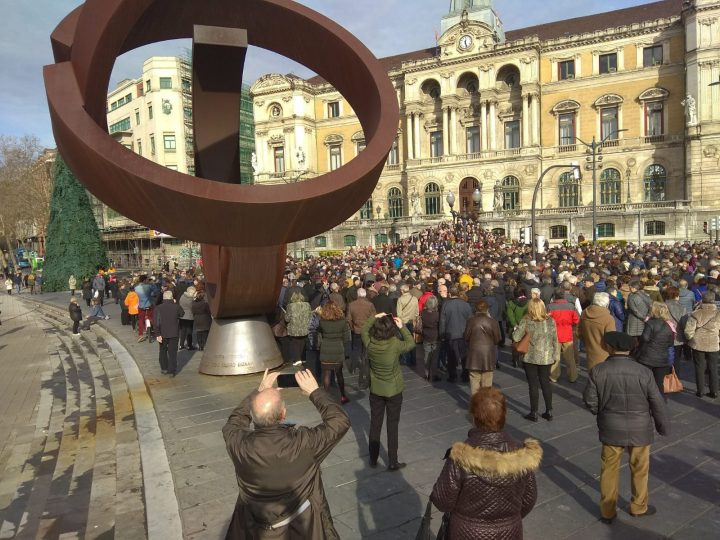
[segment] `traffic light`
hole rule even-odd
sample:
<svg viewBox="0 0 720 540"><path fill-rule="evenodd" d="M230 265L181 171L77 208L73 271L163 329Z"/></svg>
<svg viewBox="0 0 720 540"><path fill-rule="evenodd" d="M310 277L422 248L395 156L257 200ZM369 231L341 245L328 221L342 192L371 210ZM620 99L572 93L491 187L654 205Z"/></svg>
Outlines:
<svg viewBox="0 0 720 540"><path fill-rule="evenodd" d="M519 240L520 238L520 243L524 245L526 244L526 229L525 227L521 227L519 233L520 235Z"/></svg>
<svg viewBox="0 0 720 540"><path fill-rule="evenodd" d="M708 222L706 221L704 222L703 223L703 231L706 235L708 232Z"/></svg>

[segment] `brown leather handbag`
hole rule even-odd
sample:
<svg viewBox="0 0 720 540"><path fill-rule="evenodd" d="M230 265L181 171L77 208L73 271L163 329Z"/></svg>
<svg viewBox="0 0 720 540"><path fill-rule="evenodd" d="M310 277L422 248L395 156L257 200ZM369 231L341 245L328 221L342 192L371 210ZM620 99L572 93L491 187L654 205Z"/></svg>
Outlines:
<svg viewBox="0 0 720 540"><path fill-rule="evenodd" d="M526 354L529 349L531 338L531 333L526 331L526 332L520 341L512 343L512 347L513 351L519 354Z"/></svg>
<svg viewBox="0 0 720 540"><path fill-rule="evenodd" d="M683 387L682 383L677 376L673 366L671 372L664 377L664 393L677 393L683 391Z"/></svg>

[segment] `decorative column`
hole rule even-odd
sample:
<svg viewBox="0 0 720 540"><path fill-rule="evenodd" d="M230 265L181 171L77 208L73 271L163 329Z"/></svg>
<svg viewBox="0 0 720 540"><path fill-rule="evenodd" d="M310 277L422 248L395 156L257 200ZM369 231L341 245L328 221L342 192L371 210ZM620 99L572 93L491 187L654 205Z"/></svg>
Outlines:
<svg viewBox="0 0 720 540"><path fill-rule="evenodd" d="M532 93L531 96L531 114L532 120L531 141L533 145L540 145L540 112L539 93Z"/></svg>
<svg viewBox="0 0 720 540"><path fill-rule="evenodd" d="M450 147L447 153L453 155L457 153L457 144L458 140L457 133L457 108L453 107L450 111L451 115L450 122Z"/></svg>
<svg viewBox="0 0 720 540"><path fill-rule="evenodd" d="M528 94L522 96L522 139L521 146L526 147L530 146L529 131L530 133L530 119L528 102L530 98Z"/></svg>
<svg viewBox="0 0 720 540"><path fill-rule="evenodd" d="M490 101L489 113L490 117L489 127L490 129L490 150L497 150L496 137L496 101Z"/></svg>
<svg viewBox="0 0 720 540"><path fill-rule="evenodd" d="M442 107L443 132L443 150L442 155L449 155L449 120L450 110L446 107Z"/></svg>
<svg viewBox="0 0 720 540"><path fill-rule="evenodd" d="M414 136L413 134L415 152L414 150L414 159L421 159L420 129L420 124L421 116L419 113L415 113L414 116Z"/></svg>
<svg viewBox="0 0 720 540"><path fill-rule="evenodd" d="M413 113L407 113L407 126L405 138L405 144L407 151L407 155L408 159L414 159L413 133Z"/></svg>
<svg viewBox="0 0 720 540"><path fill-rule="evenodd" d="M487 127L487 117L486 102L482 100L480 107L480 122L481 120L480 131L481 142L480 146L482 151L488 150Z"/></svg>

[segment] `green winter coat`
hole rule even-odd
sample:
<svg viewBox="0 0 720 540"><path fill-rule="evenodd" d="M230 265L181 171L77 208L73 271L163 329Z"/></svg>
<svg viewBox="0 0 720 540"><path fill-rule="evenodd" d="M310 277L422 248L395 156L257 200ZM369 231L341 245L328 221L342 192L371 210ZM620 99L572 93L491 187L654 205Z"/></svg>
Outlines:
<svg viewBox="0 0 720 540"><path fill-rule="evenodd" d="M528 299L516 300L512 299L507 302L507 317L512 329L516 327L526 314L528 310Z"/></svg>
<svg viewBox="0 0 720 540"><path fill-rule="evenodd" d="M395 337L385 340L378 340L371 338L369 332L375 321L376 317L370 316L364 325L361 333L363 343L367 349L370 366L370 390L372 394L384 397L392 397L402 392L404 388L404 382L399 363L399 358L401 354L411 351L416 347L413 336L405 326L400 329L403 339Z"/></svg>
<svg viewBox="0 0 720 540"><path fill-rule="evenodd" d="M345 357L345 343L351 340L350 330L348 322L344 318L340 320L325 320L321 319L318 328L318 333L321 337L320 348L320 361L324 364L338 364L342 363Z"/></svg>

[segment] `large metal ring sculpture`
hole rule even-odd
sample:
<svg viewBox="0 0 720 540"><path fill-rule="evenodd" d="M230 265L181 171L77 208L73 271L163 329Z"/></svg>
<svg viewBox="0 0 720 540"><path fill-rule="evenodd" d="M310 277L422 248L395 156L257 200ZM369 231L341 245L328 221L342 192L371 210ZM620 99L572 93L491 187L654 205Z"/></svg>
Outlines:
<svg viewBox="0 0 720 540"><path fill-rule="evenodd" d="M277 300L287 243L307 238L330 229L348 218L371 196L397 131L399 116L396 94L384 68L360 41L334 22L298 3L276 0L88 0L62 20L51 37L56 64L44 67L44 76L55 140L62 156L84 185L103 202L139 223L180 238L201 242L213 316L220 319L261 314L271 312ZM257 186L239 185L236 156L239 121L239 89L245 52L238 53L239 43L228 43L239 36L233 29L247 29L247 42L296 60L325 78L349 101L363 128L368 143L364 151L341 168L313 179L290 185ZM179 173L140 157L113 140L107 133L106 95L115 59L122 53L153 42L198 36L207 38L197 48L205 65L193 65L196 171L200 178Z"/></svg>

